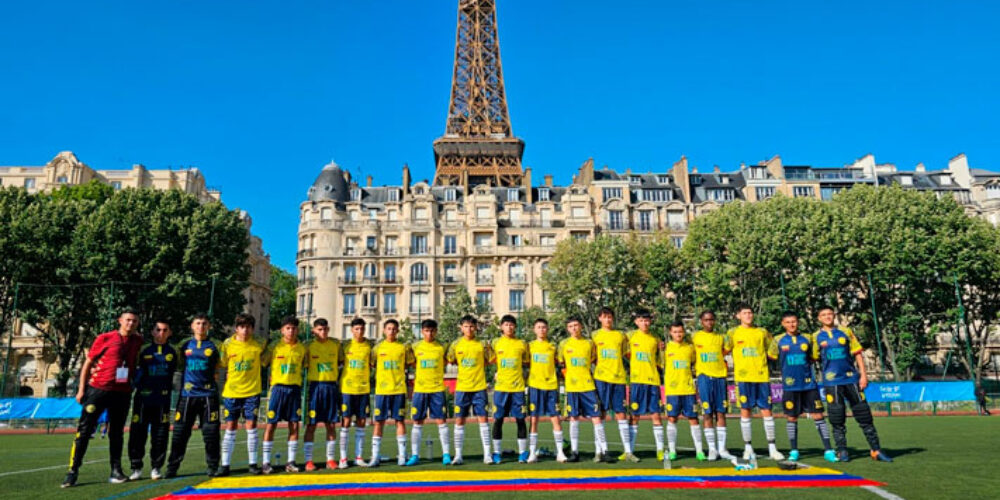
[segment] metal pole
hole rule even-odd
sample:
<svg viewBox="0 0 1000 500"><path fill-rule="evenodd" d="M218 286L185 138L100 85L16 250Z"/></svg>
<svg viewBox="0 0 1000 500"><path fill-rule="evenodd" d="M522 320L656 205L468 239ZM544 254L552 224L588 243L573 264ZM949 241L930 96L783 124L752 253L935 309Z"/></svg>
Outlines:
<svg viewBox="0 0 1000 500"><path fill-rule="evenodd" d="M9 368L12 349L12 344L14 333L14 322L16 319L19 291L19 283L15 283L13 304L11 314L11 328L9 334L4 363L3 375L0 379L0 397L3 397L6 393L6 385Z"/></svg>
<svg viewBox="0 0 1000 500"><path fill-rule="evenodd" d="M956 297L959 308L958 315L958 327L960 333L964 328L967 353L969 364L970 379L975 379L975 369L973 363L973 358L970 335L965 320L965 311L960 289L957 272L953 271L953 276L954 280Z"/></svg>
<svg viewBox="0 0 1000 500"><path fill-rule="evenodd" d="M113 308L114 300L114 288L115 282L111 280L110 286L109 293L107 301L107 305L109 317L108 321L109 329L114 329L114 318L115 316Z"/></svg>
<svg viewBox="0 0 1000 500"><path fill-rule="evenodd" d="M784 277L784 270L781 270L779 274L782 295L783 305L784 310L788 310L788 303L787 298L786 287Z"/></svg>
<svg viewBox="0 0 1000 500"><path fill-rule="evenodd" d="M215 319L213 318L214 302L215 288L216 286L217 274L212 274L212 280L210 292L210 301L208 310L207 314L210 320Z"/></svg>
<svg viewBox="0 0 1000 500"><path fill-rule="evenodd" d="M874 327L877 341L879 361L883 372L886 370L886 367L883 355L882 343L876 307L875 292L870 273L868 273L867 277L873 317Z"/></svg>

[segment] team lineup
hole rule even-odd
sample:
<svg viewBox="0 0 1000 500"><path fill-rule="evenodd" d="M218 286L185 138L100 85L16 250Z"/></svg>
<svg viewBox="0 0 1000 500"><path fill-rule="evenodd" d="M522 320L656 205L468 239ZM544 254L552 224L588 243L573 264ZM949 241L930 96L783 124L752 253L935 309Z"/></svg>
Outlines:
<svg viewBox="0 0 1000 500"><path fill-rule="evenodd" d="M892 462L882 450L864 390L868 382L858 340L849 328L836 325L834 308L821 306L816 317L822 328L813 333L799 332L797 314L785 311L781 319L782 333L776 337L754 324L754 309L742 305L735 314L739 324L725 333L715 332L716 313L704 310L699 316L700 329L689 336L682 321L673 323L662 340L650 330L653 318L646 310L635 313L633 331L616 331L614 312L604 307L598 317L601 327L585 337L580 318L566 319L567 338L556 344L550 340L547 320L534 320L532 341L516 338L517 319L509 315L500 318L501 335L491 342L477 339L479 323L470 315L460 319L461 336L446 347L436 340L438 323L429 319L420 323L420 340L408 345L398 339L400 325L395 319L383 322L383 340L375 344L365 337L366 322L358 317L351 322L351 339L341 341L330 338L326 319L314 320L311 341L298 341L299 320L292 316L281 321L281 339L269 346L254 339L254 317L238 314L232 335L219 344L209 338L210 318L196 314L190 326L194 336L172 347L170 325L155 321L150 345L143 347L136 314L128 309L119 316L119 329L97 336L82 367L77 399L83 407L63 488L73 486L100 415L107 410L112 484L141 478L148 438L152 480L177 476L196 421L202 433L208 477L229 476L242 419L251 474L271 474L275 431L282 421L288 428L286 461L277 466L290 473L298 472L299 437L302 430L304 471L315 471L323 466L313 450L317 427L325 428L325 469L379 466L386 422L394 424L398 466L418 465L425 421L436 423L443 465L462 465L466 420L477 422L485 464L501 464L504 421L516 422L518 463L539 462L539 422L550 420L556 462L580 462L579 423L590 419L594 431L594 462L641 462L635 451L640 418L651 419L657 459L677 459L677 419L687 419L697 461L737 460L727 447L726 414L729 408L727 355L732 359L744 460L754 460L752 411L759 409L771 460L786 460L775 444L769 361L779 365L790 460L798 461L798 417L808 413L824 446L823 457L829 462L848 461L846 428L847 406L863 431L873 460ZM615 419L623 449L613 454L609 449L604 422ZM126 476L121 465L125 424L131 406L128 451L131 475ZM449 403L445 366L457 367L453 401ZM170 408L176 372L182 381L175 409ZM493 401L489 402L487 368L494 364ZM265 368L270 384L266 408L261 408ZM363 447L369 418L373 428L369 451ZM564 450L563 419L569 422L569 450ZM257 436L258 419L265 423L262 443ZM450 403L454 422L453 430L447 424ZM560 410L560 379L566 399Z"/></svg>

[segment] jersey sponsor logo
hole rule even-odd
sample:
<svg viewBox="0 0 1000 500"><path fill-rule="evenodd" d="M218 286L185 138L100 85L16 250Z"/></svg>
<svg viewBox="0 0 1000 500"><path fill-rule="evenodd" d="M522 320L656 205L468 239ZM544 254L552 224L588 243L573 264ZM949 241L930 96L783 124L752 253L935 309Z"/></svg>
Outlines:
<svg viewBox="0 0 1000 500"><path fill-rule="evenodd" d="M618 359L618 354L617 350L611 349L600 349L600 357L603 359L613 360Z"/></svg>
<svg viewBox="0 0 1000 500"><path fill-rule="evenodd" d="M806 365L806 359L805 354L789 354L785 356L785 364L789 366L802 366Z"/></svg>
<svg viewBox="0 0 1000 500"><path fill-rule="evenodd" d="M350 369L358 370L363 369L368 365L361 360L349 360L348 365Z"/></svg>
<svg viewBox="0 0 1000 500"><path fill-rule="evenodd" d="M399 364L398 361L394 360L386 360L382 362L382 368L385 370L395 370L399 368Z"/></svg>
<svg viewBox="0 0 1000 500"><path fill-rule="evenodd" d="M432 369L437 368L438 364L436 359L430 359L426 360L421 360L419 366L423 369Z"/></svg>
<svg viewBox="0 0 1000 500"><path fill-rule="evenodd" d="M638 352L637 351L636 356L637 361L644 362L650 362L650 357L649 353L642 352ZM670 353L671 356L674 353Z"/></svg>
<svg viewBox="0 0 1000 500"><path fill-rule="evenodd" d="M551 361L548 354L535 353L537 354L532 355L532 362L534 363L547 364Z"/></svg>
<svg viewBox="0 0 1000 500"><path fill-rule="evenodd" d="M294 375L297 371L296 365L290 364L282 364L278 366L282 375Z"/></svg>
<svg viewBox="0 0 1000 500"><path fill-rule="evenodd" d="M500 368L512 369L516 369L518 367L517 358L506 358L500 360Z"/></svg>
<svg viewBox="0 0 1000 500"><path fill-rule="evenodd" d="M718 353L702 353L700 356L700 361L705 363L712 362L717 362L719 359Z"/></svg>
<svg viewBox="0 0 1000 500"><path fill-rule="evenodd" d="M461 365L462 367L471 368L477 366L476 360L471 358L461 359Z"/></svg>
<svg viewBox="0 0 1000 500"><path fill-rule="evenodd" d="M316 365L316 369L318 373L324 373L333 372L332 363L328 362L323 362Z"/></svg>
<svg viewBox="0 0 1000 500"><path fill-rule="evenodd" d="M756 348L754 347L745 347L741 349L741 353L743 357L758 357L758 352Z"/></svg>
<svg viewBox="0 0 1000 500"><path fill-rule="evenodd" d="M672 362L672 367L676 370L689 369L690 367L689 362L686 360L676 360Z"/></svg>
<svg viewBox="0 0 1000 500"><path fill-rule="evenodd" d="M246 360L244 361L239 361L232 363L232 367L231 369L235 372L244 372L249 371L253 368L253 364L252 360Z"/></svg>
<svg viewBox="0 0 1000 500"><path fill-rule="evenodd" d="M588 366L587 360L585 358L579 357L575 357L570 359L571 362L571 366L576 367L584 367Z"/></svg>

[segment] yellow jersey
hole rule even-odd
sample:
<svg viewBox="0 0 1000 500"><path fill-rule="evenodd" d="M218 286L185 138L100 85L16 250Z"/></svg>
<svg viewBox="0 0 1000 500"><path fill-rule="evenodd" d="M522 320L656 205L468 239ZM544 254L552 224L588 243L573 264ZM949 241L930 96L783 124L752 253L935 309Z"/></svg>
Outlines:
<svg viewBox="0 0 1000 500"><path fill-rule="evenodd" d="M773 340L771 336L765 329L757 327L745 327L741 325L730 330L729 335L733 345L734 377L734 382L751 382L760 383L769 382L769 375L767 353Z"/></svg>
<svg viewBox="0 0 1000 500"><path fill-rule="evenodd" d="M366 339L359 342L351 339L342 343L343 353L343 366L341 374L341 393L346 394L370 394L371 390L370 385L371 365L373 358L373 350L370 342Z"/></svg>
<svg viewBox="0 0 1000 500"><path fill-rule="evenodd" d="M262 369L265 347L251 336L245 341L237 340L235 336L231 336L224 341L220 350L220 362L226 371L226 379L222 394L223 398L243 398L259 395L262 390Z"/></svg>
<svg viewBox="0 0 1000 500"><path fill-rule="evenodd" d="M324 341L314 339L306 344L309 359L307 377L308 381L313 382L337 382L339 378L339 367L342 357L342 348L340 342L334 339L328 339Z"/></svg>
<svg viewBox="0 0 1000 500"><path fill-rule="evenodd" d="M373 353L376 369L376 395L386 395L407 394L405 367L413 362L413 354L408 345L396 341L392 342L384 340L376 345Z"/></svg>
<svg viewBox="0 0 1000 500"><path fill-rule="evenodd" d="M626 384L628 380L623 360L628 356L628 340L623 332L616 330L606 330L602 328L592 333L591 337L596 348L597 361L593 377L597 380L604 382L618 384Z"/></svg>
<svg viewBox="0 0 1000 500"><path fill-rule="evenodd" d="M494 360L493 352L483 342L475 339L470 340L462 337L450 344L447 354L447 359L449 363L458 365L458 370L456 386L456 391L465 392L474 392L486 389L485 366Z"/></svg>
<svg viewBox="0 0 1000 500"><path fill-rule="evenodd" d="M307 349L301 342L287 343L282 341L270 349L270 381L272 386L276 384L301 386L303 382L303 369L306 363Z"/></svg>
<svg viewBox="0 0 1000 500"><path fill-rule="evenodd" d="M438 342L428 342L421 340L412 346L416 366L415 371L414 392L425 393L434 393L444 391L445 348Z"/></svg>
<svg viewBox="0 0 1000 500"><path fill-rule="evenodd" d="M570 392L584 392L596 390L594 380L590 369L596 360L596 350L592 341L584 338L574 338L570 337L560 342L558 350L558 359L565 367L565 391Z"/></svg>
<svg viewBox="0 0 1000 500"><path fill-rule="evenodd" d="M671 341L666 345L664 357L664 379L665 395L670 396L691 395L695 394L695 386L692 370L695 365L696 357L695 347L687 341L677 342Z"/></svg>
<svg viewBox="0 0 1000 500"><path fill-rule="evenodd" d="M728 367L724 356L732 350L731 338L724 334L699 330L692 335L691 342L695 346L696 358L695 369L697 375L704 375L717 378L725 378L728 373Z"/></svg>
<svg viewBox="0 0 1000 500"><path fill-rule="evenodd" d="M541 390L554 390L558 389L558 381L556 371L556 365L557 357L556 346L551 342L547 340L538 340L536 339L528 344L530 363L528 382L529 387Z"/></svg>
<svg viewBox="0 0 1000 500"><path fill-rule="evenodd" d="M663 361L660 355L659 340L650 333L637 330L630 333L628 342L630 383L635 384L659 385L660 379L658 368L662 366Z"/></svg>
<svg viewBox="0 0 1000 500"><path fill-rule="evenodd" d="M496 357L497 369L495 377L494 391L507 392L523 392L525 388L524 365L528 360L528 348L524 340L502 336L493 340L493 351Z"/></svg>

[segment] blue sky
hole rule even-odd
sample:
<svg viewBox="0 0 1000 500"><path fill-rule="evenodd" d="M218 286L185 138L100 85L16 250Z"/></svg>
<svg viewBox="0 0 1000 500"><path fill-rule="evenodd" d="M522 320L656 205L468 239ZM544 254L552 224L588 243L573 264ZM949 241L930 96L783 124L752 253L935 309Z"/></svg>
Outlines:
<svg viewBox="0 0 1000 500"><path fill-rule="evenodd" d="M780 154L786 163L840 166L868 153L909 170L919 162L941 169L953 155L966 152L973 167L1000 170L1000 68L995 61L1000 50L999 9L995 2L717 2L498 0L503 64L514 131L527 142L524 160L539 181L545 172L565 184L588 157L619 170L663 171L684 154L698 167L730 170ZM333 159L359 176L374 175L376 184L400 183L400 167L408 162L416 179L433 178L432 141L443 132L452 70L457 0L301 2L7 2L0 10L0 165L42 165L60 151L69 149L94 168L199 166L229 206L247 209L275 264L292 270L296 245L297 207L322 166Z"/></svg>

